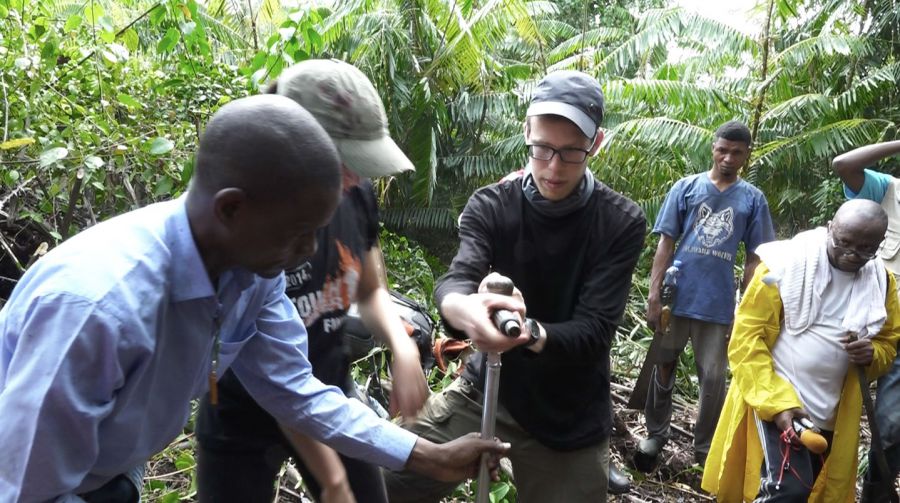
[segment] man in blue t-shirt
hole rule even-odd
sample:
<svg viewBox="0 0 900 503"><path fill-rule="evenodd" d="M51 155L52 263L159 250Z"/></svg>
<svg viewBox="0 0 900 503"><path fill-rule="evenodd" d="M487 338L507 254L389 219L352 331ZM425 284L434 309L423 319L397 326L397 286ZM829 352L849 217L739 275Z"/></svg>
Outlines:
<svg viewBox="0 0 900 503"><path fill-rule="evenodd" d="M650 471L668 439L671 419L675 364L690 338L693 348L701 392L699 413L694 431L694 458L702 466L705 461L726 393L727 341L735 309L734 265L739 243L744 242L746 253L743 285L747 284L759 260L753 252L759 245L774 239L774 231L766 198L761 191L737 175L750 156L751 134L745 124L731 120L718 128L712 148L713 166L706 172L688 176L677 181L667 195L653 229L660 239L652 267L647 316L648 324L660 339L660 351L645 405L645 414L648 436L639 443L634 462L639 469ZM664 273L674 259L681 262L669 331L663 337L660 325L661 289Z"/></svg>
<svg viewBox="0 0 900 503"><path fill-rule="evenodd" d="M845 196L849 199L868 199L881 204L888 216L888 229L879 251L887 269L896 275L900 275L900 192L900 179L887 174L867 169L883 159L900 154L900 140L864 146L838 156L832 161L832 167L843 182ZM900 358L896 358L888 373L879 380L875 414L890 470L894 479L900 470ZM882 493L886 486L881 483L883 476L870 468L878 465L870 451L869 468L866 473L861 502L870 503L885 501L898 501L896 492L892 495Z"/></svg>

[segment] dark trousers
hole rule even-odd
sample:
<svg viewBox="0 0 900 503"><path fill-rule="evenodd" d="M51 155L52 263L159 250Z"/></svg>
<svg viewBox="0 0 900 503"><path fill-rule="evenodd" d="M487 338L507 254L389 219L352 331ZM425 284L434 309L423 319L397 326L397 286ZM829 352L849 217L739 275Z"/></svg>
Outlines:
<svg viewBox="0 0 900 503"><path fill-rule="evenodd" d="M139 503L139 491L132 481L128 479L125 475L118 475L99 488L79 496L87 503Z"/></svg>
<svg viewBox="0 0 900 503"><path fill-rule="evenodd" d="M791 503L807 501L816 478L823 467L828 451L822 455L813 454L804 447L795 447L781 438L782 432L774 422L763 421L755 418L764 454L764 461L761 471L761 482L759 494L753 503L763 503L778 502ZM833 432L822 432L830 446Z"/></svg>
<svg viewBox="0 0 900 503"><path fill-rule="evenodd" d="M267 503L273 500L277 474L287 457L293 457L306 485L317 501L322 489L284 436L275 420L254 401L232 373L228 371L219 382L219 404L213 407L208 401L208 394L201 402L197 418L198 458L198 496L201 503ZM358 503L387 503L386 490L379 467L341 455L351 488Z"/></svg>

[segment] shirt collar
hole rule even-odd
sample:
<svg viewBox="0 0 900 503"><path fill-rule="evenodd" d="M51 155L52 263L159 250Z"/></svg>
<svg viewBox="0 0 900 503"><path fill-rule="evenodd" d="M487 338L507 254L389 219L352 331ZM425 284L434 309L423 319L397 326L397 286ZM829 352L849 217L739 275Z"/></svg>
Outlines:
<svg viewBox="0 0 900 503"><path fill-rule="evenodd" d="M211 282L191 231L186 209L186 194L178 198L174 203L176 207L168 223L172 265L171 290L172 300L177 302L215 296L215 291Z"/></svg>

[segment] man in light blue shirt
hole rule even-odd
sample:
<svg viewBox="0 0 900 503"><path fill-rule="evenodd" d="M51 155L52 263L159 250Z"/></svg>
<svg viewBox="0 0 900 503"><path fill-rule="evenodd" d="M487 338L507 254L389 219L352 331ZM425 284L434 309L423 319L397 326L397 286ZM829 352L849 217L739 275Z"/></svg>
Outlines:
<svg viewBox="0 0 900 503"><path fill-rule="evenodd" d="M900 272L900 179L888 174L868 169L881 160L900 154L900 140L896 140L863 146L838 156L832 162L832 167L843 182L845 196L849 199L868 199L880 204L888 216L888 228L878 254L884 261L886 268L897 276ZM881 435L881 439L891 473L888 477L893 481L900 470L900 356L889 371L878 381L878 392L875 408L875 414ZM871 450L861 498L861 503L875 503L900 500L895 492L891 495L886 493L887 485L885 475L878 473L876 460Z"/></svg>
<svg viewBox="0 0 900 503"><path fill-rule="evenodd" d="M325 132L303 108L283 96L258 96L228 103L211 119L199 145L194 180L186 196L122 215L82 232L50 252L24 274L0 315L0 501L92 501L98 492L130 480L118 501L136 501L140 467L179 433L188 419L191 399L215 387L215 379L230 367L258 402L285 425L328 443L338 451L395 469L405 466L439 479L457 480L475 472L481 452L501 453L508 446L470 436L437 446L377 417L361 403L347 400L337 388L325 386L313 378L306 356L306 329L284 293L283 269L293 267L316 250L315 231L327 223L337 204L341 187L338 154ZM513 300L508 308L523 310Z"/></svg>

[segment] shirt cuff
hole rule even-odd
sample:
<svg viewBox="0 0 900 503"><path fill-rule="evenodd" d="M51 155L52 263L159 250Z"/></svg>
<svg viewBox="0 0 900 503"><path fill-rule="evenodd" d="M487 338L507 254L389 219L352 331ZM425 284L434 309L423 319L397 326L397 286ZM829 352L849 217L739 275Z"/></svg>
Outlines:
<svg viewBox="0 0 900 503"><path fill-rule="evenodd" d="M415 445L419 437L415 434L404 429L396 424L385 421L385 427L381 435L374 441L382 448L375 461L379 464L393 471L398 471L404 469Z"/></svg>

